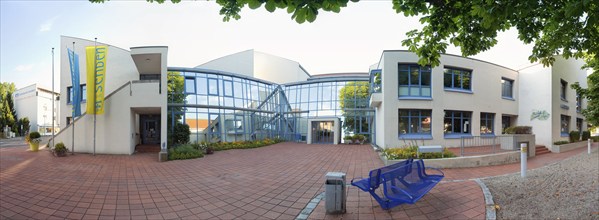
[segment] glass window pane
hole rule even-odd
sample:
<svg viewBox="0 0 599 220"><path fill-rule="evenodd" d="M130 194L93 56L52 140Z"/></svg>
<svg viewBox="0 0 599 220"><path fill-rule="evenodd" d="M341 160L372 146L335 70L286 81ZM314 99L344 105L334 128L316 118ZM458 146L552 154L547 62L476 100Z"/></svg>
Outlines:
<svg viewBox="0 0 599 220"><path fill-rule="evenodd" d="M239 82L234 82L234 96L237 98L243 98L242 89L242 84Z"/></svg>
<svg viewBox="0 0 599 220"><path fill-rule="evenodd" d="M185 93L189 93L194 94L196 93L195 88L196 84L195 82L195 78L185 78Z"/></svg>
<svg viewBox="0 0 599 220"><path fill-rule="evenodd" d="M197 81L196 83L197 87L196 85L197 94L206 95L207 93L207 79L205 78L197 78L196 81Z"/></svg>
<svg viewBox="0 0 599 220"><path fill-rule="evenodd" d="M410 72L410 85L418 85L419 83L419 68L417 67L411 67Z"/></svg>
<svg viewBox="0 0 599 220"><path fill-rule="evenodd" d="M408 71L400 71L399 74L399 85L409 85L409 79L409 75Z"/></svg>
<svg viewBox="0 0 599 220"><path fill-rule="evenodd" d="M233 96L233 85L232 81L224 80L223 79L224 91L224 96Z"/></svg>
<svg viewBox="0 0 599 220"><path fill-rule="evenodd" d="M452 73L451 75L450 70L446 69L445 68L444 81L444 87L446 87L451 88L452 86Z"/></svg>
<svg viewBox="0 0 599 220"><path fill-rule="evenodd" d="M430 86L431 84L431 73L429 72L422 72L421 75L421 85L424 86Z"/></svg>
<svg viewBox="0 0 599 220"><path fill-rule="evenodd" d="M218 95L218 83L217 79L213 79L209 78L208 81L208 93L211 95Z"/></svg>

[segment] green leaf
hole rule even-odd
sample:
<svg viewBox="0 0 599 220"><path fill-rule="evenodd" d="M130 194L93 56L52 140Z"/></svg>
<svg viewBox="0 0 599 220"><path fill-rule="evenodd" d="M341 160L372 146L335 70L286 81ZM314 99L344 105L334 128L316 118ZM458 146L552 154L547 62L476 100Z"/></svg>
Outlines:
<svg viewBox="0 0 599 220"><path fill-rule="evenodd" d="M272 13L273 12L276 10L276 5L274 1L275 0L268 0L265 5L265 9L270 12Z"/></svg>
<svg viewBox="0 0 599 220"><path fill-rule="evenodd" d="M259 8L262 4L263 3L258 0L247 0L248 7L251 9L255 9Z"/></svg>

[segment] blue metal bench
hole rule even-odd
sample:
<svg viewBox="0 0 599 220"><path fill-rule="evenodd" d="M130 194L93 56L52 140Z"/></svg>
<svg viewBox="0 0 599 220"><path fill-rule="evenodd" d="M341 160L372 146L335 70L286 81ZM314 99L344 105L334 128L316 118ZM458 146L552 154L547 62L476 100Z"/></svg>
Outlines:
<svg viewBox="0 0 599 220"><path fill-rule="evenodd" d="M404 161L370 171L369 178L357 179L352 180L351 184L372 195L382 208L386 210L401 204L406 203L413 204L421 198L428 192L438 183L444 178L444 174L441 170L433 168L425 168L423 160L413 161L412 158ZM381 197L376 191L382 183L382 187L383 194ZM427 174L426 169L436 171L440 174Z"/></svg>

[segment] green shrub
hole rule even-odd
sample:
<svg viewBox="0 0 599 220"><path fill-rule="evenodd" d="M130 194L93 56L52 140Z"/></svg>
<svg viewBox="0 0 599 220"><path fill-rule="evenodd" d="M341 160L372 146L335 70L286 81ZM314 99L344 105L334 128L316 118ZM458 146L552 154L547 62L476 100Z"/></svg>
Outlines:
<svg viewBox="0 0 599 220"><path fill-rule="evenodd" d="M169 133L168 138L168 146L174 146L189 143L190 137L191 132L190 131L189 125L177 122L173 128L173 132Z"/></svg>
<svg viewBox="0 0 599 220"><path fill-rule="evenodd" d="M592 136L594 137L589 137L591 138L593 142L599 142L599 136Z"/></svg>
<svg viewBox="0 0 599 220"><path fill-rule="evenodd" d="M392 148L384 149L383 151L383 155L389 160L405 159L412 158L417 158L417 153L418 147L416 146L407 146L409 147L399 148ZM451 157L455 157L455 154L447 149L448 148L444 148L443 153L422 153L420 154L420 158L425 159L446 158Z"/></svg>
<svg viewBox="0 0 599 220"><path fill-rule="evenodd" d="M40 137L41 137L40 133L36 131L29 133L26 137L25 139L27 143L35 142L39 143L41 141Z"/></svg>
<svg viewBox="0 0 599 220"><path fill-rule="evenodd" d="M586 140L585 141L589 139L590 137L590 131L583 131L582 134L582 140Z"/></svg>
<svg viewBox="0 0 599 220"><path fill-rule="evenodd" d="M504 130L504 133L509 134L532 134L532 127L530 126L512 126L514 127L509 127Z"/></svg>
<svg viewBox="0 0 599 220"><path fill-rule="evenodd" d="M212 147L215 151L219 151L233 149L245 149L256 148L271 145L273 144L282 142L284 140L278 139L267 139L269 138L262 140L250 141L246 141L226 142L212 143L208 144L208 147Z"/></svg>
<svg viewBox="0 0 599 220"><path fill-rule="evenodd" d="M59 142L58 144L57 142L52 150L57 156L63 155L64 156L68 151L68 150L63 142Z"/></svg>
<svg viewBox="0 0 599 220"><path fill-rule="evenodd" d="M571 143L568 141L563 140L561 141L557 141L552 144L556 145L559 145Z"/></svg>
<svg viewBox="0 0 599 220"><path fill-rule="evenodd" d="M169 149L169 155L168 153L169 160L181 160L188 159L199 158L203 157L203 153L190 144L184 144L186 145L182 145Z"/></svg>
<svg viewBox="0 0 599 220"><path fill-rule="evenodd" d="M571 131L570 131L569 135L569 139L570 143L576 142L579 141L580 137L580 132L575 130Z"/></svg>

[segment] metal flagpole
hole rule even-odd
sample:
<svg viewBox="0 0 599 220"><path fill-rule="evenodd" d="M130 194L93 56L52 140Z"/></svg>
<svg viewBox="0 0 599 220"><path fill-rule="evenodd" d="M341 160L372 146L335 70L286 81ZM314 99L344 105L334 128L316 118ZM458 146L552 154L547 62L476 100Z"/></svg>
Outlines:
<svg viewBox="0 0 599 220"><path fill-rule="evenodd" d="M96 89L97 77L96 79L97 71L97 58L96 60L97 54L96 56L97 48L97 38L96 36L94 43L94 83L93 88L94 94L93 103L93 115L94 113L93 120L94 127L93 142L93 154L95 157L96 147L96 97L97 93Z"/></svg>
<svg viewBox="0 0 599 220"><path fill-rule="evenodd" d="M75 115L75 111L73 108L72 114L72 122L71 120L72 126L72 146L71 155L74 155L74 149L75 131L75 121L76 117ZM72 55L73 63L73 67L75 64L74 65L75 59L75 42L71 42L73 43ZM72 85L72 87L73 93L75 90L75 86L80 86L78 85ZM73 104L74 106L75 104L74 99L73 101L72 99ZM74 93L73 95L73 97L75 97ZM72 107L74 108L75 106ZM72 66L71 68L73 68ZM71 77L73 77L72 75ZM78 89L77 91L79 91ZM73 79L72 80L73 82Z"/></svg>
<svg viewBox="0 0 599 220"><path fill-rule="evenodd" d="M50 148L51 150L53 146L54 148L55 139L54 141L55 135L55 108L54 87L54 46L52 49L52 119L52 140Z"/></svg>

